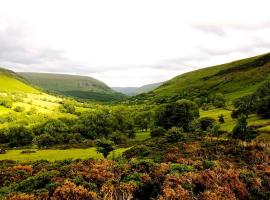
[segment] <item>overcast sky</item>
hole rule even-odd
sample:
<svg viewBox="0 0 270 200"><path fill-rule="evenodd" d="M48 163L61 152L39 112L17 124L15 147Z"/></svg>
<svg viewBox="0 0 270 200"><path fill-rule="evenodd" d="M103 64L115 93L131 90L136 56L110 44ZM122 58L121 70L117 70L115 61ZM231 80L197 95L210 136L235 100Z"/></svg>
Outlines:
<svg viewBox="0 0 270 200"><path fill-rule="evenodd" d="M91 76L105 82L110 86L140 86L145 84L164 81L187 71L222 63L263 53L270 52L270 5L269 0L180 0L80 0L0 0L0 65L7 68L17 71L47 72L86 75Z"/></svg>

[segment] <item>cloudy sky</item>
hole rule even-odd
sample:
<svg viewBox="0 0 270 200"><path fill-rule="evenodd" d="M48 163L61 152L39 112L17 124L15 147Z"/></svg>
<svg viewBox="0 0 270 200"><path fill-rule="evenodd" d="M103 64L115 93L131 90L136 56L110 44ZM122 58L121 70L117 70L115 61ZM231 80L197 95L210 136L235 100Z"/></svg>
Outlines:
<svg viewBox="0 0 270 200"><path fill-rule="evenodd" d="M270 52L270 23L269 0L202 0L92 0L0 0L0 66L17 71L25 71L75 74L92 76L105 82L110 86L137 86L167 80L179 74L192 70L263 53Z"/></svg>

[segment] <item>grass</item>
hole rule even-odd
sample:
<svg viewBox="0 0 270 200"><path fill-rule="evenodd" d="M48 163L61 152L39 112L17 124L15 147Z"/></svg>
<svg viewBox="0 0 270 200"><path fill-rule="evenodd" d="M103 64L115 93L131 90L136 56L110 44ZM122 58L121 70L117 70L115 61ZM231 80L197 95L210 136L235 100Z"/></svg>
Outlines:
<svg viewBox="0 0 270 200"><path fill-rule="evenodd" d="M206 111L200 110L200 117L209 117L214 118L217 122L218 120L218 116L222 114L223 114L225 122L226 123L221 124L221 130L228 131L226 132L231 132L232 130L235 125L235 120L231 118L231 112L232 111L221 108L217 108L219 109L213 109Z"/></svg>
<svg viewBox="0 0 270 200"><path fill-rule="evenodd" d="M0 91L11 92L18 92L35 93L39 93L39 91L23 82L17 79L13 76L7 74L0 71Z"/></svg>
<svg viewBox="0 0 270 200"><path fill-rule="evenodd" d="M178 76L166 82L161 86L149 93L145 94L139 95L133 98L135 100L144 100L157 101L166 99L169 101L173 101L181 98L198 97L202 91L211 94L218 93L222 93L225 95L226 99L230 101L241 96L249 94L255 91L264 81L269 80L270 76L270 54L265 54L258 56L254 57L236 61L229 63L206 68L186 73Z"/></svg>
<svg viewBox="0 0 270 200"><path fill-rule="evenodd" d="M144 132L138 132L137 131L135 140L138 141L143 141L150 138L151 136L150 137L150 132L148 131Z"/></svg>
<svg viewBox="0 0 270 200"><path fill-rule="evenodd" d="M103 158L102 154L96 152L96 148L92 147L93 148L83 149L77 149L57 150L53 149L45 150L36 150L36 153L26 154L21 154L22 150L8 150L6 154L0 154L0 160L13 160L22 162L26 162L40 160L45 160L52 161L68 159L86 159L90 158L99 159ZM119 148L110 153L111 154L107 157L110 159L120 157L124 151L125 151L129 148Z"/></svg>

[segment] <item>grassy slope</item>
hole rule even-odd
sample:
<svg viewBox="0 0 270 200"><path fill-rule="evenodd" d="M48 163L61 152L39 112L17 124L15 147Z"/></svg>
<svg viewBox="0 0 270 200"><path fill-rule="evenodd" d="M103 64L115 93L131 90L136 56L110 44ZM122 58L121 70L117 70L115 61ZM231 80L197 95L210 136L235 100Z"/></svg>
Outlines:
<svg viewBox="0 0 270 200"><path fill-rule="evenodd" d="M185 96L189 96L191 94L196 94L203 90L212 93L220 92L226 95L229 100L251 93L256 90L261 83L266 80L270 78L270 54L266 54L254 57L236 61L229 63L206 68L190 72L176 77L169 81L168 81L153 91L143 95L134 97L134 98L139 99L143 99L154 100L174 98Z"/></svg>
<svg viewBox="0 0 270 200"><path fill-rule="evenodd" d="M139 94L149 92L155 89L164 83L161 82L159 83L155 83L146 85L139 87L113 87L114 90L130 96L138 95Z"/></svg>
<svg viewBox="0 0 270 200"><path fill-rule="evenodd" d="M50 91L57 92L61 94L81 98L92 99L100 101L105 101L116 100L120 99L124 97L124 95L115 92L109 87L104 83L100 81L90 77L85 76L69 75L58 74L36 73L18 73L23 77L33 84L45 90Z"/></svg>
<svg viewBox="0 0 270 200"><path fill-rule="evenodd" d="M39 91L32 87L28 85L19 78L14 72L0 68L0 91L5 92L19 92L34 93L38 93Z"/></svg>

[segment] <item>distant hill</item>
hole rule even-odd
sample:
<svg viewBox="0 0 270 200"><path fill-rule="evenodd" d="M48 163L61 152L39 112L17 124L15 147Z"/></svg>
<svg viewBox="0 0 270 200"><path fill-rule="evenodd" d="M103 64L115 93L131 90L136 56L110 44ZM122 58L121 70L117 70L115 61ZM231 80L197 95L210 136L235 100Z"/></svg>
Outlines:
<svg viewBox="0 0 270 200"><path fill-rule="evenodd" d="M111 88L118 92L131 96L134 96L139 94L144 93L151 91L155 89L164 83L162 82L160 83L155 83L146 85L139 87L113 87Z"/></svg>
<svg viewBox="0 0 270 200"><path fill-rule="evenodd" d="M125 97L125 95L118 93L114 91L104 83L96 79L86 76L70 75L58 74L40 73L36 73L22 72L18 73L32 84L37 86L45 90L58 93L64 95L72 96L79 98L91 99L99 101L110 101L117 100L121 99Z"/></svg>
<svg viewBox="0 0 270 200"><path fill-rule="evenodd" d="M18 92L35 93L39 93L39 91L28 84L20 77L14 72L13 71L2 68L0 68L0 91L5 92Z"/></svg>
<svg viewBox="0 0 270 200"><path fill-rule="evenodd" d="M163 102L174 101L183 98L194 98L216 93L223 93L228 100L231 100L253 92L265 81L270 79L270 53L261 55L228 63L202 69L186 73L178 76L168 81L156 89L148 93L135 96L130 100L137 101Z"/></svg>

